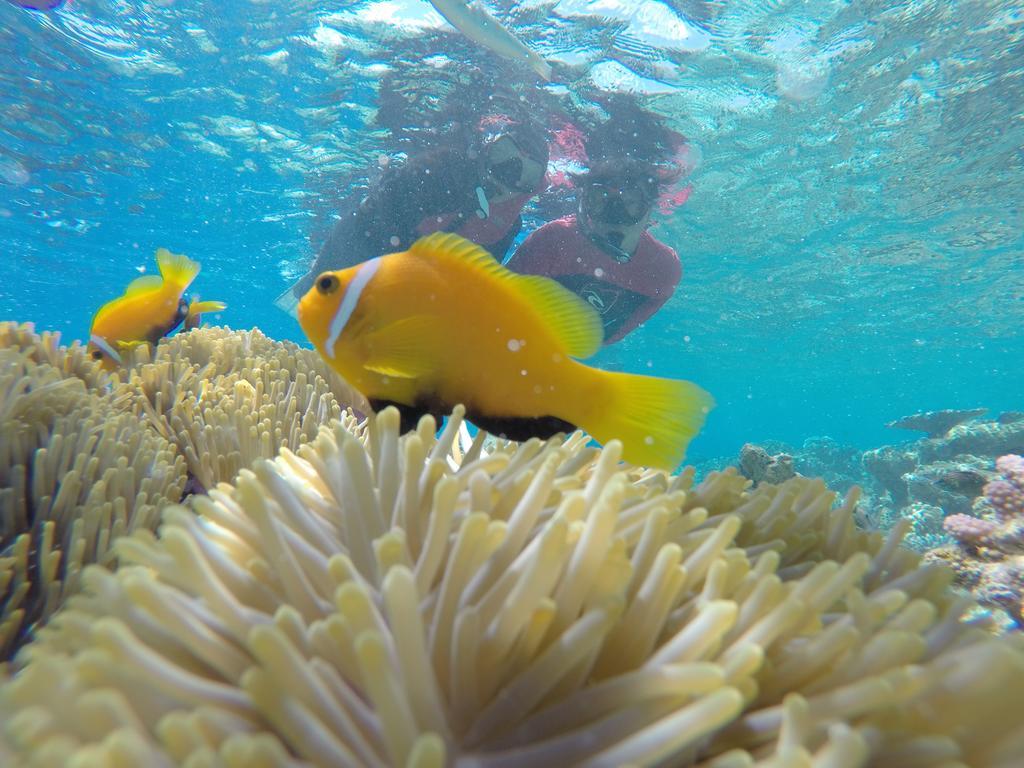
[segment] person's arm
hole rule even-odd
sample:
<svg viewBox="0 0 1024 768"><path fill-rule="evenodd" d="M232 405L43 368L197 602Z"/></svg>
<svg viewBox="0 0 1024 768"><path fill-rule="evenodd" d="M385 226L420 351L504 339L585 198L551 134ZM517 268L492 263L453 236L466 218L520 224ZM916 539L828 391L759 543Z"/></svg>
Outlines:
<svg viewBox="0 0 1024 768"><path fill-rule="evenodd" d="M632 331L647 320L664 304L668 297L652 297L644 302L628 317L621 323L616 331L604 340L604 344L611 344L619 341Z"/></svg>
<svg viewBox="0 0 1024 768"><path fill-rule="evenodd" d="M605 344L615 343L645 322L659 310L673 294L681 279L682 271L681 264L674 250L670 249L673 259L669 266L662 275L657 278L660 288L660 293L650 297L636 308L633 313L624 320L613 334L605 339Z"/></svg>
<svg viewBox="0 0 1024 768"><path fill-rule="evenodd" d="M506 254L522 228L522 215L517 215L515 219L505 234L500 240L485 247L494 257L499 263L503 262Z"/></svg>
<svg viewBox="0 0 1024 768"><path fill-rule="evenodd" d="M557 245L553 236L553 228L557 226L557 222L549 222L530 234L518 247L505 265L508 269L521 274L528 274L551 275L553 264L559 259L559 254L555 251Z"/></svg>

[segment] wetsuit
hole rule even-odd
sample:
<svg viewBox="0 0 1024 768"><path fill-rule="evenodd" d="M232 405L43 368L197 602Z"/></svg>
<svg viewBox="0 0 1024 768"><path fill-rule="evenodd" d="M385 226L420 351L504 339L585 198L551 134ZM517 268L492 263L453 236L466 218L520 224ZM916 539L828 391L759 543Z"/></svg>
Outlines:
<svg viewBox="0 0 1024 768"><path fill-rule="evenodd" d="M670 298L681 278L682 268L677 252L644 231L636 250L628 262L620 263L599 247L577 227L576 215L572 215L546 224L528 236L505 265L517 273L543 275L554 279L588 301L602 316L606 344L618 341L654 314Z"/></svg>
<svg viewBox="0 0 1024 768"><path fill-rule="evenodd" d="M438 149L426 152L387 169L378 183L360 200L351 203L334 226L309 272L291 288L295 299L307 292L318 274L325 270L346 268L383 254L406 250L418 237L438 231L456 232L484 247L501 261L522 227L521 210L533 193L521 195L483 209L477 189L480 185L477 164L462 150Z"/></svg>

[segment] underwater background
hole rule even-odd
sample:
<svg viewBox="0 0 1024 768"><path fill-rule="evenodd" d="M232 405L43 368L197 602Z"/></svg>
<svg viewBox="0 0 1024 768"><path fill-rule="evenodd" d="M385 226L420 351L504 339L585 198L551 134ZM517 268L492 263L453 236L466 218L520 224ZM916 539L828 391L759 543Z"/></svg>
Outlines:
<svg viewBox="0 0 1024 768"><path fill-rule="evenodd" d="M1005 2L597 0L206 1L0 0L0 652L0 765L522 768L550 765L772 768L1020 768L1024 762L1024 354L1024 55L1024 11ZM676 473L664 437L696 428L706 401L688 386L602 373L550 381L562 409L532 426L570 417L587 431L516 441L514 404L548 356L544 335L495 340L462 306L489 320L523 307L482 281L464 305L439 282L386 279L404 258L434 275L470 264L509 295L517 285L552 314L553 364L597 344L597 315L560 307L549 283L511 278L442 236L433 264L400 256L319 278L302 303L303 328L276 305L342 223L373 240L348 205L396 168L431 176L410 198L445 195L461 178L469 204L446 221L491 234L508 221L488 206L519 205L542 175L537 145L551 149L547 189L529 200L517 241L574 209L614 271L631 227L662 182L652 234L681 255L683 282L653 318L588 361L599 368L689 380L718 401ZM188 294L228 305L190 329L189 305L153 288L157 259L169 285L196 266L161 247L203 264ZM467 167L416 165L414 152L476 133L501 137L461 148ZM400 243L396 221L428 210L392 196L382 242ZM341 330L388 311L420 312L365 336ZM373 403L391 393L408 407L445 405L409 427L409 412ZM628 157L654 149L673 152L630 179ZM447 352L454 388L418 374ZM543 59L529 57L496 26L479 26L484 7ZM582 253L565 272L587 290L594 265ZM437 388L402 399L409 377ZM459 32L438 14L476 18ZM610 304L617 312L637 297L624 290ZM93 319L132 280L129 296ZM596 409L583 395L608 392Z"/></svg>
<svg viewBox="0 0 1024 768"><path fill-rule="evenodd" d="M893 419L924 409L989 407L991 413L1022 408L1024 132L1021 10L1005 3L593 1L535 2L489 4L494 12L556 67L550 92L627 92L686 136L692 147L691 198L669 216L659 216L653 233L679 251L685 273L675 296L643 327L593 360L602 367L693 379L714 394L718 405L689 451L688 462L735 455L744 442L774 440L796 445L820 435L861 449L920 437L884 428ZM382 74L417 50L487 62L494 54L465 42L428 3L415 0L364 2L109 2L73 0L45 13L0 3L0 216L5 272L0 288L0 316L63 332L63 341L86 338L93 313L140 271L151 270L156 247L186 253L204 266L194 290L230 305L215 322L308 344L296 322L271 304L305 269L352 174L382 152L382 132L372 125ZM497 59L488 64L524 81L537 78ZM534 214L523 234L544 222Z"/></svg>

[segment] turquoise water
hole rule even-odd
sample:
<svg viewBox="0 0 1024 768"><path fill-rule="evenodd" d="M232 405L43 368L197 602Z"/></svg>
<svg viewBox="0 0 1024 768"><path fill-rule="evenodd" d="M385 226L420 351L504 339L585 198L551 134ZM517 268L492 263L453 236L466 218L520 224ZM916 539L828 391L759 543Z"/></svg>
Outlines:
<svg viewBox="0 0 1024 768"><path fill-rule="evenodd" d="M304 342L299 325L271 303L306 268L353 178L392 147L373 122L382 76L401 62L433 66L444 56L500 72L507 83L584 104L592 91L628 93L687 137L700 159L689 178L692 196L651 230L683 258L684 280L670 302L642 328L593 360L604 367L692 379L713 393L718 403L688 458L733 455L745 441L779 440L796 443L820 434L863 448L900 438L883 424L917 410L985 406L995 411L1022 408L1024 316L1024 70L1021 57L1024 14L1000 2L938 3L572 1L487 4L518 35L557 66L550 85L468 43L421 0L366 2L72 2L46 14L0 3L0 223L6 271L0 286L0 316L85 339L94 311L153 262L157 246L186 253L204 265L195 291L230 305L217 322ZM527 231L543 223L540 210L528 209Z"/></svg>

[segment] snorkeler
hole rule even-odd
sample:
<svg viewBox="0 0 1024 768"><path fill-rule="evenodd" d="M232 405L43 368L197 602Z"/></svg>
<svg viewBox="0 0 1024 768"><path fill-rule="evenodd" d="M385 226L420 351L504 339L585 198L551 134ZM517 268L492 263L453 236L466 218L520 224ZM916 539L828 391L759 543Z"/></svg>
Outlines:
<svg viewBox="0 0 1024 768"><path fill-rule="evenodd" d="M389 167L361 200L353 201L350 208L335 225L307 274L274 302L293 315L298 299L306 293L320 272L345 268L382 255L408 249L417 238L438 231L454 232L486 248L498 261L502 260L522 226L521 210L528 200L543 189L548 159L548 145L545 131L528 123L492 115L479 120L477 146L469 148L445 146L423 152L394 167Z"/></svg>
<svg viewBox="0 0 1024 768"><path fill-rule="evenodd" d="M658 176L648 164L623 158L599 162L588 173L577 176L578 212L546 224L528 236L505 265L514 272L550 276L587 301L601 316L606 344L620 340L655 313L671 296L681 278L682 268L676 251L653 237L647 230L652 212L660 194Z"/></svg>

